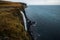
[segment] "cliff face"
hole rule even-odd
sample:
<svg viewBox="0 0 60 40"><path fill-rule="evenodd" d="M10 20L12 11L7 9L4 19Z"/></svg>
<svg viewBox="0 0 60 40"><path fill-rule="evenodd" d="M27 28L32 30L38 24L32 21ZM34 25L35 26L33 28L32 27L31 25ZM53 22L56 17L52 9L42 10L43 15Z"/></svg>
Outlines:
<svg viewBox="0 0 60 40"><path fill-rule="evenodd" d="M31 36L28 34L28 32L25 31L25 29L24 29L24 23L23 22L22 16L21 13L19 13L18 9L14 7L18 7L18 8L21 7L21 5L20 6L17 5L17 6L15 6L15 4L14 5L9 5L9 6L5 4L3 4L3 6L0 4L0 40L31 40ZM13 6L13 7L9 7L9 6ZM4 7L4 5L7 7ZM0 2L1 3L1 2Z"/></svg>

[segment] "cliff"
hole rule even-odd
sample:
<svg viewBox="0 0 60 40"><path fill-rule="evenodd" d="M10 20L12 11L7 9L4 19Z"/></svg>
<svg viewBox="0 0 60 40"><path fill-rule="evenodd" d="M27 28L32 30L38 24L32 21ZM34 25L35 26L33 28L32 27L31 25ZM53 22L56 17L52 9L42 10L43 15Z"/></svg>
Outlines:
<svg viewBox="0 0 60 40"><path fill-rule="evenodd" d="M32 40L30 35L29 35L27 31L25 31L24 26L24 25L21 13L19 12L18 8L25 9L20 7L24 6L23 5L19 3L11 2L2 2L1 0L0 5L0 40Z"/></svg>

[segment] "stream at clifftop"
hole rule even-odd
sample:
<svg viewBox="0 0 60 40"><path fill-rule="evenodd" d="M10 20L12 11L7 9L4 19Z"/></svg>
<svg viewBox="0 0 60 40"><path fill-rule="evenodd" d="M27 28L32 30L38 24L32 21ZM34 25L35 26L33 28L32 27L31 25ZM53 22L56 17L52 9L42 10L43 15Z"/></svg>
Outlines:
<svg viewBox="0 0 60 40"><path fill-rule="evenodd" d="M36 22L37 23L35 27L30 27L31 31L32 34L35 40L60 40L60 6L58 5L29 5L26 9L26 13L29 19Z"/></svg>

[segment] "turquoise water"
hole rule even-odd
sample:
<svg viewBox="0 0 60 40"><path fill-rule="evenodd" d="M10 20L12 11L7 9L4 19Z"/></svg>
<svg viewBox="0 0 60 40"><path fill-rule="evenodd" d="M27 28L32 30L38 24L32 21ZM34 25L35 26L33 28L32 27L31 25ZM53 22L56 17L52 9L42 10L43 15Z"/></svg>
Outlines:
<svg viewBox="0 0 60 40"><path fill-rule="evenodd" d="M49 5L50 6L46 5L39 5L41 6L37 5L32 6L34 5L30 5L30 7L29 5L27 9L26 7L26 13L29 19L31 19L31 20L36 22L38 24L34 27L32 27L30 28L35 39L36 40L60 40L60 6L58 5L53 5L55 6Z"/></svg>

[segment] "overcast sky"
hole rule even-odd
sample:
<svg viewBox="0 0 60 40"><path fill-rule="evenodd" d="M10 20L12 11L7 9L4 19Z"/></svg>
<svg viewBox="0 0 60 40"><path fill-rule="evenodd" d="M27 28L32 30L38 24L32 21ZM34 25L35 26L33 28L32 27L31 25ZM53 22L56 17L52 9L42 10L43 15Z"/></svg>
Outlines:
<svg viewBox="0 0 60 40"><path fill-rule="evenodd" d="M11 0L9 1L19 2L23 2L28 4L29 5L60 5L60 0Z"/></svg>

